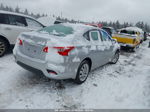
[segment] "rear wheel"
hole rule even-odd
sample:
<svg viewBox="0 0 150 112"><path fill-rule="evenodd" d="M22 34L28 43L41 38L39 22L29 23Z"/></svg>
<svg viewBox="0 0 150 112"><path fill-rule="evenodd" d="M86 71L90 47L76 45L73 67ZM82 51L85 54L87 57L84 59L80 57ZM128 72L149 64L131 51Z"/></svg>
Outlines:
<svg viewBox="0 0 150 112"><path fill-rule="evenodd" d="M4 56L4 55L7 51L8 50L8 46L7 42L3 39L0 39L0 57Z"/></svg>
<svg viewBox="0 0 150 112"><path fill-rule="evenodd" d="M131 48L130 51L132 52L136 52L137 48L135 47L136 48Z"/></svg>
<svg viewBox="0 0 150 112"><path fill-rule="evenodd" d="M120 53L118 50L113 57L110 63L112 64L116 64L117 63L119 59Z"/></svg>
<svg viewBox="0 0 150 112"><path fill-rule="evenodd" d="M138 46L137 46L133 48L131 48L131 52L136 52L137 50L140 46L139 44Z"/></svg>
<svg viewBox="0 0 150 112"><path fill-rule="evenodd" d="M75 81L75 83L80 84L84 83L86 80L90 71L90 65L88 61L86 60L82 62L79 67L77 73Z"/></svg>

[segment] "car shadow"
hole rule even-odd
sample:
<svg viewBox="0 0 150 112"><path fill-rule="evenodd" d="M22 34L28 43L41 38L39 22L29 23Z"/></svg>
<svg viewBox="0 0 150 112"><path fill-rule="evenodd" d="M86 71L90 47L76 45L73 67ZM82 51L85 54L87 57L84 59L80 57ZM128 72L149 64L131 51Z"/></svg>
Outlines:
<svg viewBox="0 0 150 112"><path fill-rule="evenodd" d="M77 86L77 84L73 83L74 82L70 79L64 80L56 80L50 79L45 76L43 75L45 74L39 73L32 73L28 71L25 70L20 76L20 80L18 80L17 85L21 87L20 88L26 89L33 88L37 87L42 89L43 91L43 89L48 90L46 89L51 90L62 90L66 88L64 87L68 85L71 86Z"/></svg>

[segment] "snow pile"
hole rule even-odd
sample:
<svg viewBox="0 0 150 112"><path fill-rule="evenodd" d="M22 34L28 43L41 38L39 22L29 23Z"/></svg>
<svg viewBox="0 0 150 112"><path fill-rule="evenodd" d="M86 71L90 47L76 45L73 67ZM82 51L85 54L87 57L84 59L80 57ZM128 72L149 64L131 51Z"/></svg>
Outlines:
<svg viewBox="0 0 150 112"><path fill-rule="evenodd" d="M51 16L47 17L41 17L38 19L37 20L45 26L48 26L53 25L56 20L56 18Z"/></svg>

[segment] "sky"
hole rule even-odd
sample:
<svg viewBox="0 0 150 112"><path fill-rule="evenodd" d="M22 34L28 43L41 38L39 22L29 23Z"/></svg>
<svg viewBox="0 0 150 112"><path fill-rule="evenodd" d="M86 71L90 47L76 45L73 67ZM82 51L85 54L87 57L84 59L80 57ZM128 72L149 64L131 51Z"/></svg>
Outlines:
<svg viewBox="0 0 150 112"><path fill-rule="evenodd" d="M26 7L29 11L29 12L40 13L44 13L50 15L55 14L53 15L61 16L61 12L63 17L72 18L77 20L90 21L115 21L119 20L121 22L130 22L135 23L138 21L143 21L149 24L150 24L150 0L0 0L0 3L2 3L5 5L11 6L14 7L19 6L23 11Z"/></svg>

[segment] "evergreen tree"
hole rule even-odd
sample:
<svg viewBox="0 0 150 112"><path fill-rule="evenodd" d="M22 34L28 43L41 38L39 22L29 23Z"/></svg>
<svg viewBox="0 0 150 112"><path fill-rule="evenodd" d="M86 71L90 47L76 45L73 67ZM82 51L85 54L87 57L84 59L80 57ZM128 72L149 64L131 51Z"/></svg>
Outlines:
<svg viewBox="0 0 150 112"><path fill-rule="evenodd" d="M26 8L24 12L25 15L29 15L28 10Z"/></svg>
<svg viewBox="0 0 150 112"><path fill-rule="evenodd" d="M121 26L118 20L117 20L115 24L116 28L116 29L120 29L121 27Z"/></svg>
<svg viewBox="0 0 150 112"><path fill-rule="evenodd" d="M38 13L39 14L35 14L31 12L29 13L30 12L26 9L22 12L21 12L19 7L18 6L15 8L10 7L8 6L4 6L1 2L0 6L0 10L8 11L12 12L21 13L27 15L29 15L35 18L37 18L47 16L47 14L43 14L41 15ZM134 26L133 24L128 22L124 22L122 25L119 21L118 19L116 22L109 21L111 22L105 21L101 21L97 22L93 21L91 23L95 24L94 23L102 24L104 26L108 27L112 27L116 29L124 28L127 27ZM58 17L53 14L52 16L57 18L56 19L64 22L77 23L81 23L86 24L90 22L87 22L86 22L78 20L70 19L58 16ZM147 32L150 32L150 25L147 25L149 24L142 22L144 21L140 21L136 23L135 26L140 28Z"/></svg>
<svg viewBox="0 0 150 112"><path fill-rule="evenodd" d="M20 13L20 8L17 6L15 9L16 14L17 13Z"/></svg>
<svg viewBox="0 0 150 112"><path fill-rule="evenodd" d="M0 10L4 10L5 9L3 4L1 2L0 9Z"/></svg>

